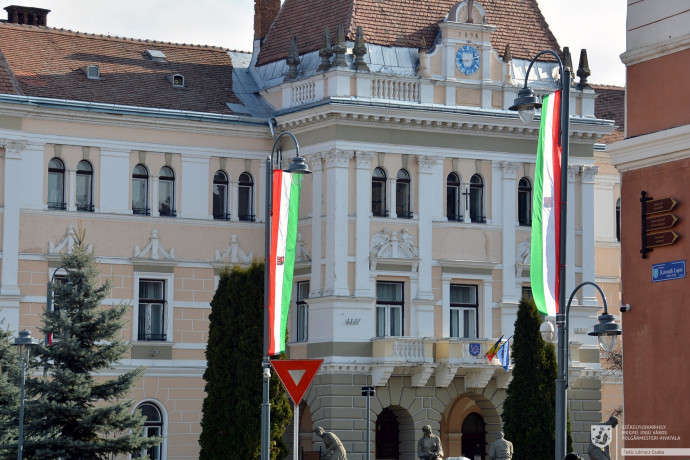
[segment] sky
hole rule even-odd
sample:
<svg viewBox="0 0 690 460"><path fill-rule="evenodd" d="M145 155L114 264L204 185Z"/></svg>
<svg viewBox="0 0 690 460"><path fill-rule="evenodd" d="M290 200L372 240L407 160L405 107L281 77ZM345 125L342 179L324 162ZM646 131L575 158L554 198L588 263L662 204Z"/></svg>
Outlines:
<svg viewBox="0 0 690 460"><path fill-rule="evenodd" d="M192 2L177 0L119 0L115 1L95 0L0 0L0 7L18 4L49 9L48 26L83 32L192 44L213 45L236 50L251 51L253 36L253 0L196 0ZM625 68L619 57L625 50L626 0L537 0L546 20L561 46L570 46L573 63L577 68L581 48L586 48L591 72L589 83L625 86ZM0 17L6 19L6 11L0 11Z"/></svg>

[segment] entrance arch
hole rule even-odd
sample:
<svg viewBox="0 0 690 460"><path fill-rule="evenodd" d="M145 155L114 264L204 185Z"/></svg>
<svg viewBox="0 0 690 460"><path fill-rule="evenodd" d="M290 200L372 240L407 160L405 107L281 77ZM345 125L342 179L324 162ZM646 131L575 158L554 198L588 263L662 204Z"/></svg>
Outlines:
<svg viewBox="0 0 690 460"><path fill-rule="evenodd" d="M485 459L486 432L485 427L485 423L482 416L476 412L472 412L466 416L462 424L462 435L461 440L462 454L470 459L474 459L476 455L479 455L481 459Z"/></svg>
<svg viewBox="0 0 690 460"><path fill-rule="evenodd" d="M447 405L441 420L441 438L444 448L444 454L450 457L463 456L473 459L476 445L480 445L480 453L482 460L488 450L487 442L492 442L495 438L495 433L502 429L502 423L496 406L493 402L482 395L474 393L466 393L456 397L451 403Z"/></svg>
<svg viewBox="0 0 690 460"><path fill-rule="evenodd" d="M376 421L373 458L377 460L417 460L416 451L416 440L413 419L407 410L400 406L390 406L383 409L377 416Z"/></svg>

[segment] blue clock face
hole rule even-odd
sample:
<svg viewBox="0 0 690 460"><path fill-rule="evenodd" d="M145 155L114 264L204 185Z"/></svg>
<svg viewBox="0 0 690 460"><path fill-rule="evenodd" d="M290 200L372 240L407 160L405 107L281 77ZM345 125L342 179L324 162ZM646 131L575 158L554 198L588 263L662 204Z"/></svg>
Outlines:
<svg viewBox="0 0 690 460"><path fill-rule="evenodd" d="M472 75L479 69L480 63L480 56L476 48L468 45L464 45L457 51L456 58L456 65L459 71L466 75Z"/></svg>

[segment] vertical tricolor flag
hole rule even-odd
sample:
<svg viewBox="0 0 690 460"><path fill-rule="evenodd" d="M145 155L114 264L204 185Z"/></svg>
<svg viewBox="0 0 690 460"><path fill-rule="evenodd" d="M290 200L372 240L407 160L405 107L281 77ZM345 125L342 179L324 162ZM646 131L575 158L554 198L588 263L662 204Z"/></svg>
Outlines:
<svg viewBox="0 0 690 460"><path fill-rule="evenodd" d="M531 242L531 254L530 273L532 293L538 310L544 315L553 316L558 312L559 268L561 262L559 253L561 198L561 147L559 141L561 91L543 97L542 111L537 156L533 200L533 212Z"/></svg>
<svg viewBox="0 0 690 460"><path fill-rule="evenodd" d="M488 358L489 362L491 362L498 352L501 346L502 342L503 335L502 335L491 348L487 351L486 356Z"/></svg>
<svg viewBox="0 0 690 460"><path fill-rule="evenodd" d="M303 174L288 173L281 170L274 170L273 176L272 216L271 229L271 252L269 258L269 298L267 305L269 319L268 326L268 356L276 355L285 351L287 322L292 288L299 210L299 201Z"/></svg>

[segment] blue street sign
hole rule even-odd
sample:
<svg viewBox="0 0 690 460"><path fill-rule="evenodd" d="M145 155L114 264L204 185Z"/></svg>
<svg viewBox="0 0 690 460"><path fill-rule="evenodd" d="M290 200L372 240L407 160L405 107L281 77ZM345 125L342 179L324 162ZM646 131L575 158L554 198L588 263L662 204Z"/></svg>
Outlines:
<svg viewBox="0 0 690 460"><path fill-rule="evenodd" d="M685 278L686 268L686 260L675 261L656 264L652 265L652 281L656 282L672 280Z"/></svg>

